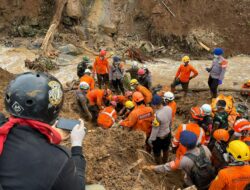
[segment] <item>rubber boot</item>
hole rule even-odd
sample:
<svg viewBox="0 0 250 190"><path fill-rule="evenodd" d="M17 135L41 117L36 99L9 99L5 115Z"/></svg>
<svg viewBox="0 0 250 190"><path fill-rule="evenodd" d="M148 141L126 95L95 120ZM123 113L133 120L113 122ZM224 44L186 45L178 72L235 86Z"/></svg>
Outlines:
<svg viewBox="0 0 250 190"><path fill-rule="evenodd" d="M164 151L163 153L163 157L162 160L163 164L167 163L168 159L168 151Z"/></svg>

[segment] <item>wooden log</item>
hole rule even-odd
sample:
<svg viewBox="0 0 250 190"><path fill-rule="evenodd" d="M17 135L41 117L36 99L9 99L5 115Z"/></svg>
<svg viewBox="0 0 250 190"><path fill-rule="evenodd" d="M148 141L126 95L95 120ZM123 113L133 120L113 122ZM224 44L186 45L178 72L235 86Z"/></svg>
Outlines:
<svg viewBox="0 0 250 190"><path fill-rule="evenodd" d="M49 49L54 38L54 34L55 34L60 23L62 15L62 13L67 2L67 0L57 0L56 3L56 11L53 18L50 26L48 30L44 39L41 47L42 53L43 56L47 56L48 54Z"/></svg>

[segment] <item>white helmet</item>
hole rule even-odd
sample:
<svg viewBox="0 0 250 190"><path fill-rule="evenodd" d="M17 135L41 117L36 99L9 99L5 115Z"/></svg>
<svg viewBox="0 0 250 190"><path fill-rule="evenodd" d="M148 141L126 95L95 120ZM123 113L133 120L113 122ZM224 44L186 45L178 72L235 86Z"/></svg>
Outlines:
<svg viewBox="0 0 250 190"><path fill-rule="evenodd" d="M133 69L134 68L138 67L138 62L137 61L133 61L132 64Z"/></svg>
<svg viewBox="0 0 250 190"><path fill-rule="evenodd" d="M90 69L86 69L84 73L87 74L92 74L91 70Z"/></svg>
<svg viewBox="0 0 250 190"><path fill-rule="evenodd" d="M173 93L171 92L165 92L163 98L165 99L163 100L173 101L175 98Z"/></svg>
<svg viewBox="0 0 250 190"><path fill-rule="evenodd" d="M79 86L80 89L83 90L89 90L90 87L88 83L86 82L81 82Z"/></svg>
<svg viewBox="0 0 250 190"><path fill-rule="evenodd" d="M203 111L205 115L211 115L212 111L212 109L210 105L208 104L203 104L201 107L202 112Z"/></svg>
<svg viewBox="0 0 250 190"><path fill-rule="evenodd" d="M143 64L142 67L142 69L146 70L148 68L146 64Z"/></svg>

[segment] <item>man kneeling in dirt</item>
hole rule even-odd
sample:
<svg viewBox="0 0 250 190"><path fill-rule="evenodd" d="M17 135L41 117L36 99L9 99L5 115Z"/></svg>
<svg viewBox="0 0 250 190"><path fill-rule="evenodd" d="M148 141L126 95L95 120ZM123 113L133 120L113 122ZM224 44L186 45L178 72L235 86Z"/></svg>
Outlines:
<svg viewBox="0 0 250 190"><path fill-rule="evenodd" d="M85 171L85 159L82 153L82 142L85 136L85 129L83 121L74 127L71 133L71 154L63 147L59 145L62 139L60 134L54 127L63 103L63 91L62 86L58 80L51 75L40 73L33 73L29 72L17 76L8 86L5 95L5 105L6 109L11 115L8 121L0 127L0 183L4 190L18 189L21 190L37 190L42 189L65 190L72 189L77 190L81 190L85 189L84 175Z"/></svg>

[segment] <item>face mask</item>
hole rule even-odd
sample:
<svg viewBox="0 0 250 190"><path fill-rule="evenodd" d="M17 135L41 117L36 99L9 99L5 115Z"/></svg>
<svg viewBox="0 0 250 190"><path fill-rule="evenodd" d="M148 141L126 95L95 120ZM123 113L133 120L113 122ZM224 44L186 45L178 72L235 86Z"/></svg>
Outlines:
<svg viewBox="0 0 250 190"><path fill-rule="evenodd" d="M214 58L218 59L220 57L218 55L214 55Z"/></svg>
<svg viewBox="0 0 250 190"><path fill-rule="evenodd" d="M133 86L129 87L132 89L130 90L135 90L135 87Z"/></svg>

